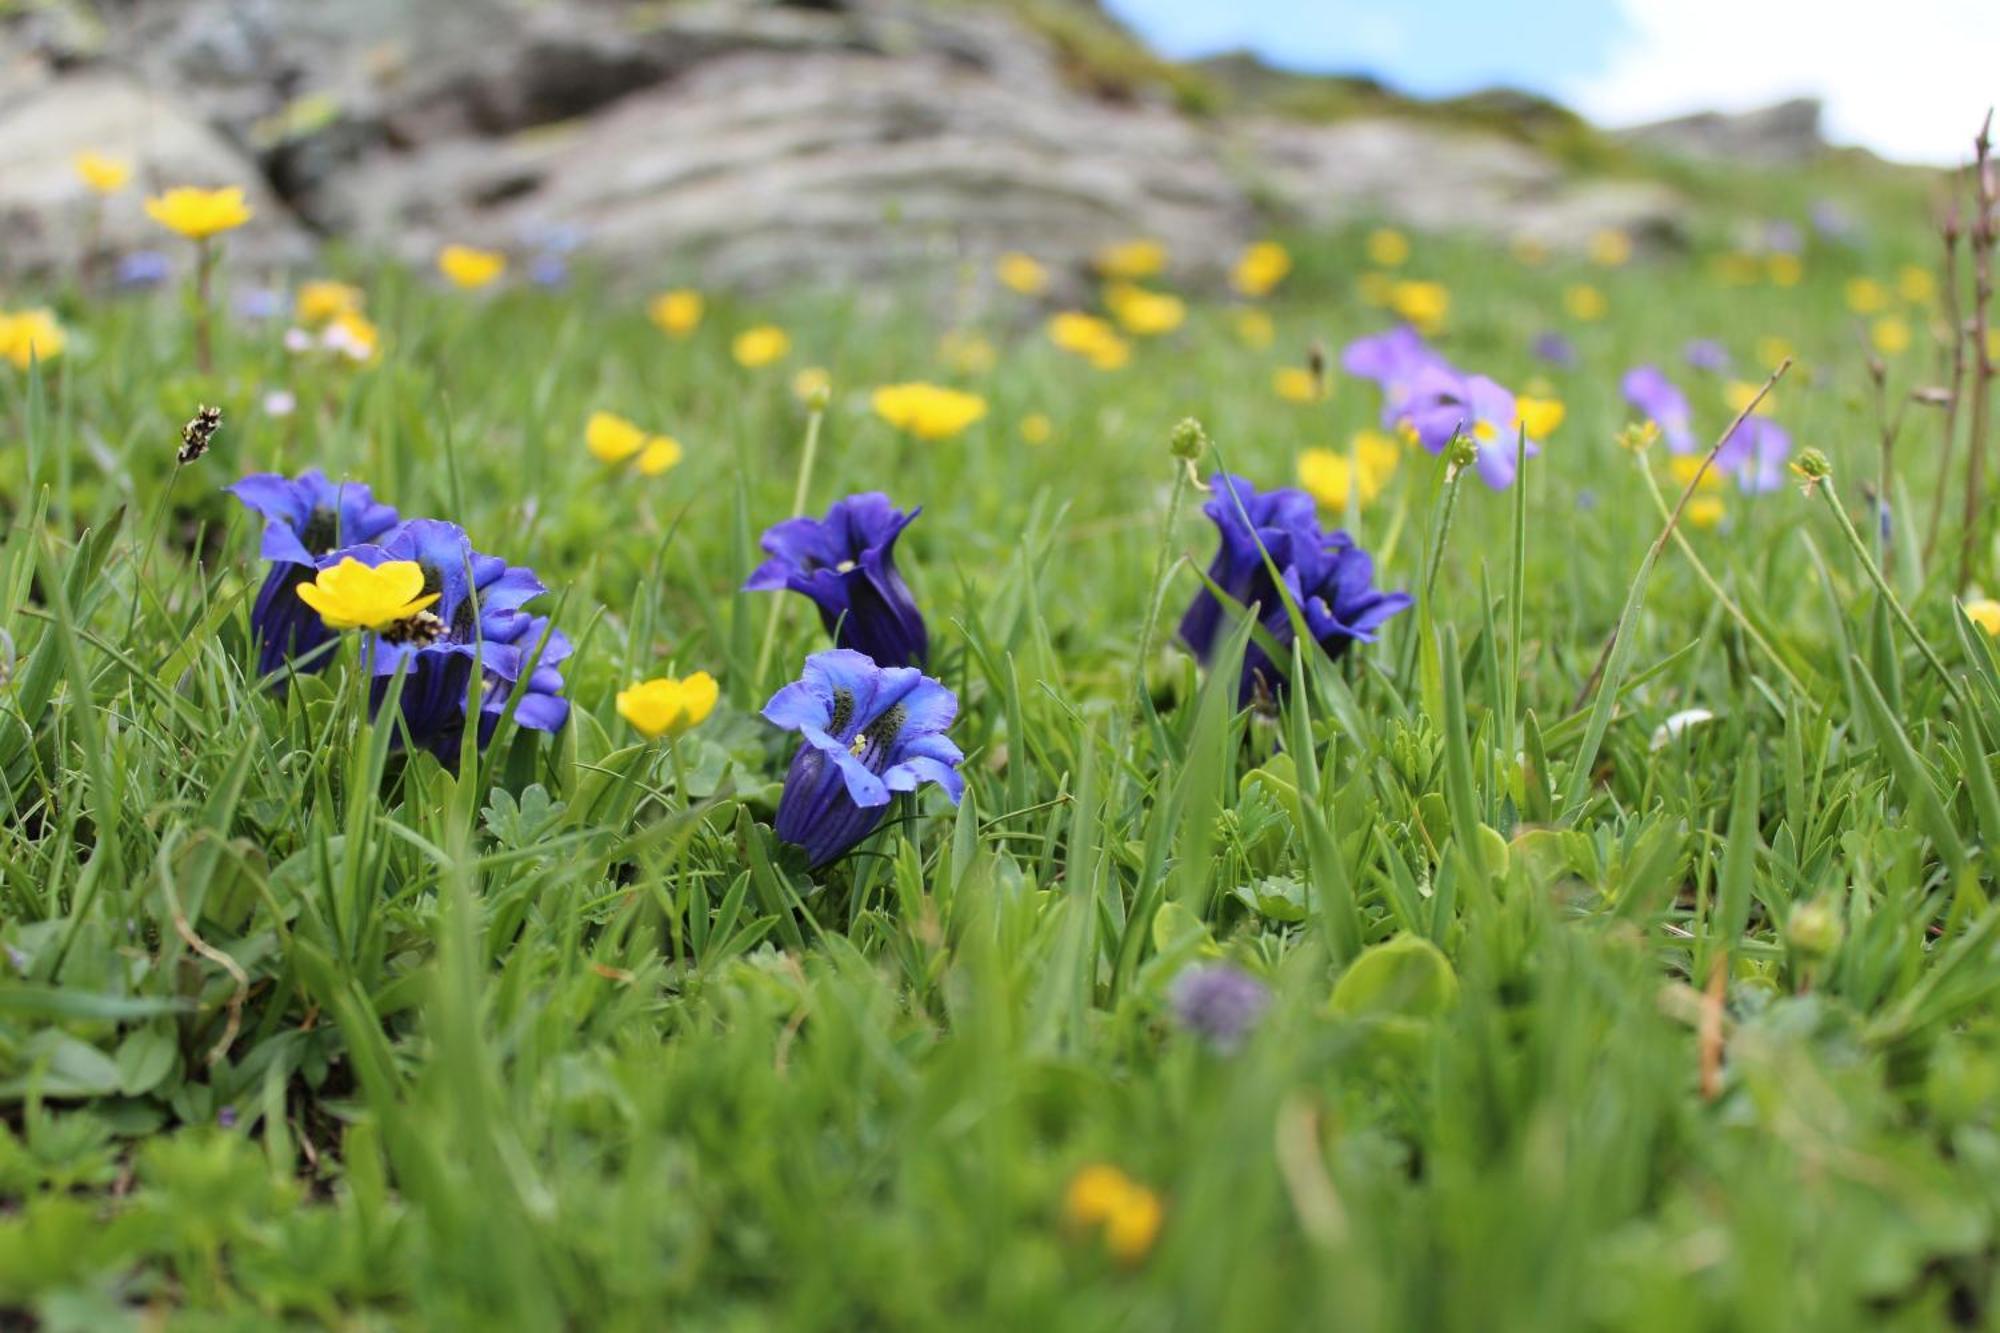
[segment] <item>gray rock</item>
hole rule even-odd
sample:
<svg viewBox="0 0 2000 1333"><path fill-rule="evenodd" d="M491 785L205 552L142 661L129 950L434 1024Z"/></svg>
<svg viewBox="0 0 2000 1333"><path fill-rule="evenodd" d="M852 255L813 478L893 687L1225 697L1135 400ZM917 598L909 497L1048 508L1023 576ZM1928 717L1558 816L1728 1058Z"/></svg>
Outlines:
<svg viewBox="0 0 2000 1333"><path fill-rule="evenodd" d="M1620 132L1625 141L1675 155L1705 160L1779 165L1805 163L1825 153L1827 145L1821 134L1822 106L1817 99L1799 98L1740 114L1704 113L1648 124Z"/></svg>
<svg viewBox="0 0 2000 1333"><path fill-rule="evenodd" d="M1242 157L1257 175L1259 192L1283 217L1310 228L1377 218L1423 231L1471 233L1498 240L1529 239L1555 250L1582 250L1599 230L1620 229L1642 245L1665 246L1681 241L1686 202L1666 187L1646 181L1575 181L1558 162L1531 147L1496 136L1388 118L1371 118L1316 125L1262 119L1242 126Z"/></svg>

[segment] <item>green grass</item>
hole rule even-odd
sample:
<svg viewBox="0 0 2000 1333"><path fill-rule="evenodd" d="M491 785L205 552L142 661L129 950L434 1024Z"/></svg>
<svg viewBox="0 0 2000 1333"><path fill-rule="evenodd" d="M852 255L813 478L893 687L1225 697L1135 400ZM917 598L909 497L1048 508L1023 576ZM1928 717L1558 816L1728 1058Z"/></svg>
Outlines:
<svg viewBox="0 0 2000 1333"><path fill-rule="evenodd" d="M1240 714L1171 646L1154 653L1142 708L1135 652L1166 551L1165 625L1196 588L1213 539L1191 503L1168 532L1174 422L1198 416L1221 463L1265 486L1288 482L1300 447L1342 443L1377 412L1369 386L1343 381L1323 408L1284 404L1268 387L1275 366L1385 323L1353 298L1355 236L1302 243L1269 353L1239 345L1220 306L1105 375L1051 348L1022 302L971 323L1000 350L992 371L957 376L938 362L935 290L720 305L685 344L651 329L631 284L469 297L359 264L387 354L367 371L292 365L273 326L227 329L215 379L192 375L176 298L66 300L72 345L39 382L0 367L0 616L16 654L0 717L0 1099L0 1302L49 1326L683 1328L1913 1328L2000 1318L2000 928L1994 660L1951 608L1957 502L1932 567L1917 554L1938 452L1938 415L1913 409L1896 454L1893 584L1950 685L1897 623L1822 497L1726 494L1727 526L1685 536L1753 637L1673 544L1631 595L1659 517L1620 431L1619 374L1716 335L1748 366L1763 335L1788 338L1803 362L1777 389L1779 420L1824 453L1863 531L1878 437L1844 279L1926 257L1916 213L1854 252L1814 249L1799 288L1717 286L1705 253L1614 270L1528 269L1475 246L1420 240L1409 270L1451 285L1450 356L1517 386L1543 376L1570 414L1516 493L1445 481L1421 453L1352 524L1392 585L1434 591L1368 650L1315 666L1281 718ZM477 773L390 754L338 673L271 697L246 677L247 601L260 576L254 527L220 488L247 470L314 466L366 480L407 515L442 515L550 582L553 614L573 638L571 726L553 743L505 733ZM810 505L873 487L926 510L902 544L968 754L965 804L919 799L844 864L808 876L768 832L787 745L755 712L823 637L803 605L787 605L770 671L755 672L769 600L739 591L760 529L788 512L806 422L788 378L815 362L836 382ZM1240 1053L1216 1054L1171 1025L1165 995L1182 966L1226 955L1269 981L1274 1005ZM1065 1184L1086 1163L1111 1162L1165 1200L1158 1245L1128 1266L1062 1222ZM669 759L616 719L614 691L667 668L716 672L725 702ZM868 414L869 385L925 375L978 387L992 411L957 441L914 444ZM688 460L658 480L610 476L582 450L582 420L601 406L678 435ZM792 359L760 373L730 363L728 334L769 317L792 331ZM201 400L227 412L215 452L175 474L177 431ZM1631 620L1599 717L1574 702L1628 600ZM1923 322L1889 374L1898 393L1935 375ZM1606 291L1609 318L1573 326L1559 293L1585 279ZM1538 367L1527 346L1548 327L1576 340L1575 369ZM1704 435L1727 423L1717 386L1686 372ZM1695 705L1718 717L1655 751L1654 727ZM1802 950L1801 907L1838 928L1832 948ZM1722 1039L1713 1097L1702 1091L1703 1024ZM1054 419L1052 445L1018 442L1028 412ZM302 406L280 420L256 402L285 384Z"/></svg>

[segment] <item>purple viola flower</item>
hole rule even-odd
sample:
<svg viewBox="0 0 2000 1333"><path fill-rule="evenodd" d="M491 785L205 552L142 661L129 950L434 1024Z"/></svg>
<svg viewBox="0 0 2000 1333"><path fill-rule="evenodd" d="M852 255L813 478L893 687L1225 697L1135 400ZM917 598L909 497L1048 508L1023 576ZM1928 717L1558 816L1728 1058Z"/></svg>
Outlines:
<svg viewBox="0 0 2000 1333"><path fill-rule="evenodd" d="M1263 982L1233 963L1197 964L1183 969L1174 979L1169 996L1176 1023L1183 1029L1198 1036L1219 1052L1231 1053L1240 1047L1270 1004L1270 992Z"/></svg>
<svg viewBox="0 0 2000 1333"><path fill-rule="evenodd" d="M333 638L317 614L295 595L297 584L313 579L319 559L343 546L374 541L400 521L395 508L376 502L368 485L332 481L315 468L291 480L277 474L250 474L227 490L265 520L259 555L273 563L251 610L251 627L258 644L257 672L266 676L291 663L301 670L322 670L331 654L313 651Z"/></svg>
<svg viewBox="0 0 2000 1333"><path fill-rule="evenodd" d="M1341 367L1351 375L1376 382L1384 397L1380 422L1385 430L1395 427L1404 417L1414 383L1423 371L1449 368L1447 362L1410 326L1402 325L1381 333L1357 339L1346 345L1341 354Z"/></svg>
<svg viewBox="0 0 2000 1333"><path fill-rule="evenodd" d="M950 689L913 667L882 667L860 652L838 648L809 656L799 681L779 689L762 711L766 720L803 737L788 770L774 825L779 839L803 848L813 869L832 862L859 843L881 823L894 794L912 792L925 783L937 783L955 805L963 797L962 752L945 734L955 717L959 701Z"/></svg>
<svg viewBox="0 0 2000 1333"><path fill-rule="evenodd" d="M1714 465L1720 470L1735 476L1741 489L1747 492L1766 492L1778 490L1786 484L1785 464L1791 449L1791 436L1782 426L1766 417L1751 415L1734 428L1715 455Z"/></svg>
<svg viewBox="0 0 2000 1333"><path fill-rule="evenodd" d="M1217 528L1222 542L1208 569L1208 581L1244 605L1261 578L1268 585L1263 553L1289 549L1290 533L1317 532L1315 503L1307 493L1291 487L1261 494L1244 478L1218 473L1210 482L1211 497L1202 509ZM1204 663L1209 658L1222 613L1222 605L1205 584L1195 597L1179 625L1179 637Z"/></svg>
<svg viewBox="0 0 2000 1333"><path fill-rule="evenodd" d="M1622 394L1630 404L1658 426L1671 452L1683 455L1696 449L1687 397L1657 367L1642 364L1628 371L1621 381Z"/></svg>
<svg viewBox="0 0 2000 1333"><path fill-rule="evenodd" d="M572 644L544 618L522 608L547 590L533 571L476 551L462 528L447 522L420 518L400 525L376 543L340 549L320 559L323 568L350 557L369 565L412 560L423 569L426 589L440 598L404 632L372 635L373 706L380 709L399 665L405 671L398 705L411 740L451 768L458 760L467 721L468 700L476 698L478 743L487 744L518 689L514 720L522 728L546 732L559 731L569 716L559 664L572 653Z"/></svg>
<svg viewBox="0 0 2000 1333"><path fill-rule="evenodd" d="M1574 344L1561 332L1551 330L1538 335L1532 346L1533 355L1546 363L1562 368L1573 367L1577 359Z"/></svg>
<svg viewBox="0 0 2000 1333"><path fill-rule="evenodd" d="M1515 395L1492 379L1482 375L1464 375L1448 368L1431 368L1420 373L1412 386L1406 417L1424 448L1435 454L1442 453L1455 437L1462 435L1476 447L1475 465L1483 481L1493 490L1507 489L1515 480L1519 421ZM1524 450L1529 457L1539 454L1539 445L1530 438Z"/></svg>
<svg viewBox="0 0 2000 1333"><path fill-rule="evenodd" d="M1260 495L1242 478L1219 474L1210 481L1211 499L1203 511L1215 522L1223 543L1211 567L1210 580L1256 614L1262 626L1279 644L1288 647L1296 638L1287 603L1297 606L1315 643L1336 661L1352 642L1373 642L1380 625L1412 604L1408 594L1376 590L1372 557L1342 531L1326 533L1318 526L1311 499L1302 491L1287 488ZM1249 704L1261 695L1274 698L1284 687L1284 672L1254 640L1246 651L1238 688L1239 704ZM1222 610L1216 596L1205 586L1183 619L1179 635L1204 663L1210 657ZM1281 597L1271 571L1274 565L1285 590Z"/></svg>
<svg viewBox="0 0 2000 1333"><path fill-rule="evenodd" d="M769 556L744 585L746 591L789 590L804 594L816 604L823 624L839 647L854 649L879 663L892 666L924 666L929 655L926 624L893 560L894 546L902 531L920 514L921 508L903 513L882 493L870 491L834 502L823 519L800 517L780 522L765 531L759 544Z"/></svg>
<svg viewBox="0 0 2000 1333"><path fill-rule="evenodd" d="M130 252L120 257L114 272L114 284L121 289L131 291L152 289L165 283L171 276L171 261L163 251L147 249Z"/></svg>
<svg viewBox="0 0 2000 1333"><path fill-rule="evenodd" d="M1695 370L1719 374L1728 372L1731 365L1731 358L1725 347L1717 339L1693 339L1685 345L1683 353L1686 364Z"/></svg>

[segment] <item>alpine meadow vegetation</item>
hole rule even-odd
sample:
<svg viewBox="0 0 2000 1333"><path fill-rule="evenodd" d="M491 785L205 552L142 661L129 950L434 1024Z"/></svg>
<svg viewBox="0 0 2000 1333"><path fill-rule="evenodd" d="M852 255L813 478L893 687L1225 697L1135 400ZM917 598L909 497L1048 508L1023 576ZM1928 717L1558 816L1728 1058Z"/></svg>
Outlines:
<svg viewBox="0 0 2000 1333"><path fill-rule="evenodd" d="M338 251L282 284L231 259L241 191L173 188L141 203L128 162L79 161L78 200L157 218L161 252L0 294L0 1303L10 1324L66 1328L1916 1329L2000 1321L2000 575L1995 549L1991 170L1842 195L1837 171L1767 178L1715 168L1718 215L1681 251L1607 234L1574 256L1368 225L1191 256L1136 235L1071 273L1031 247L870 291L731 294L667 263L645 275L455 243L415 269Z"/></svg>

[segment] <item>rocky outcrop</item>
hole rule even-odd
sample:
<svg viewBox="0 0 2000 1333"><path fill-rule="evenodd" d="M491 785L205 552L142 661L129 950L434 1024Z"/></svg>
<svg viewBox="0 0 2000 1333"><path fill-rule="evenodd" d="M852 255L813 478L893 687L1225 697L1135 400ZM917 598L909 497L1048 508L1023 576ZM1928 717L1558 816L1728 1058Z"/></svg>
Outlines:
<svg viewBox="0 0 2000 1333"><path fill-rule="evenodd" d="M1822 105L1817 99L1799 98L1743 113L1705 113L1656 122L1622 131L1620 137L1628 142L1674 155L1702 160L1771 165L1794 165L1810 161L1827 151L1821 131Z"/></svg>
<svg viewBox="0 0 2000 1333"><path fill-rule="evenodd" d="M10 230L0 269L65 262L63 222L80 203L67 161L82 146L139 154L153 179L252 184L266 229L246 241L276 254L299 245L303 227L421 259L447 238L507 246L552 227L582 233L594 252L639 269L729 284L870 280L1021 247L1072 273L1106 242L1147 234L1210 272L1263 227L1381 217L1422 228L1532 237L1561 248L1612 225L1651 238L1674 230L1681 204L1658 187L1577 183L1538 149L1500 136L1380 117L1324 125L1189 117L1158 99L1100 97L1046 41L1001 9L913 0L454 0L447 5L391 0L122 0L117 24L49 23L15 25L10 69L33 71L34 98L0 120L0 212L59 219L36 234Z"/></svg>

